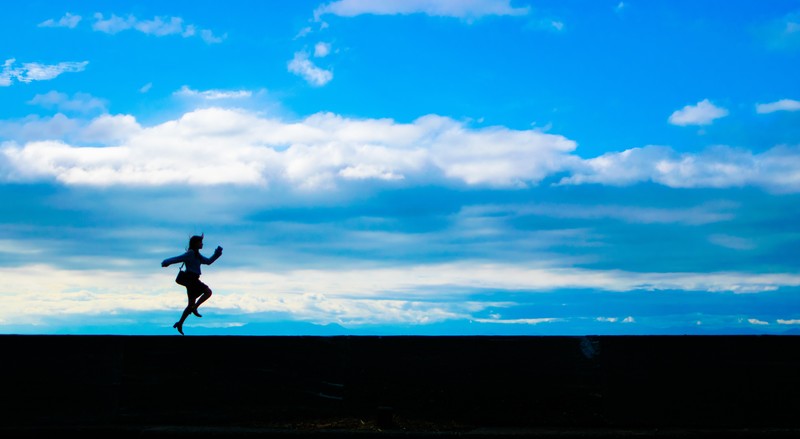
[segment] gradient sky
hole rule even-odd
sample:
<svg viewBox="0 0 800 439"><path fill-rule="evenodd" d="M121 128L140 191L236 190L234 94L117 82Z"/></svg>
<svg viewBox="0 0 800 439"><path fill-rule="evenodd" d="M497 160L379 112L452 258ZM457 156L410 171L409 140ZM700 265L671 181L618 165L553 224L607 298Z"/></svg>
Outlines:
<svg viewBox="0 0 800 439"><path fill-rule="evenodd" d="M160 260L183 253L192 234L205 233L206 255L222 244L224 256L203 271L203 280L215 290L200 319L189 317L186 334L248 335L419 334L423 335L744 334L792 334L800 329L800 1L735 2L701 1L440 0L194 1L30 1L5 4L0 25L0 332L32 334L176 334L172 326L185 304L185 291L173 282L177 267L161 268Z"/></svg>

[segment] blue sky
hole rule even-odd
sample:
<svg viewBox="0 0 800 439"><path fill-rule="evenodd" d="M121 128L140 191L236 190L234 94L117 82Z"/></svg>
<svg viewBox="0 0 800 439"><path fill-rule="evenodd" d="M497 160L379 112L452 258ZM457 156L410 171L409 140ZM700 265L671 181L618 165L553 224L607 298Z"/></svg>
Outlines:
<svg viewBox="0 0 800 439"><path fill-rule="evenodd" d="M437 0L377 1L233 1L35 2L9 4L0 18L0 277L0 332L32 334L174 334L173 325L184 305L185 293L173 282L176 267L160 268L160 260L183 252L191 235L205 233L207 255L219 244L226 248L221 259L204 270L203 278L215 291L201 318L186 321L186 334L249 335L417 334L421 335L746 334L797 334L800 330L800 80L800 1L720 2Z"/></svg>

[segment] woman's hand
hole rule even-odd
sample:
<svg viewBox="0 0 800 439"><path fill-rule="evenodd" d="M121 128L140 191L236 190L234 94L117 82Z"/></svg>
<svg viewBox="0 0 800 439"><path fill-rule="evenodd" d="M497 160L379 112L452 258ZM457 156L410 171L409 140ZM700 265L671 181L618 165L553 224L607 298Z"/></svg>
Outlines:
<svg viewBox="0 0 800 439"><path fill-rule="evenodd" d="M169 265L168 263L164 262L162 262L161 265L163 267L168 267Z"/></svg>
<svg viewBox="0 0 800 439"><path fill-rule="evenodd" d="M220 255L222 254L222 250L223 250L221 246L218 246L215 250L215 254Z"/></svg>

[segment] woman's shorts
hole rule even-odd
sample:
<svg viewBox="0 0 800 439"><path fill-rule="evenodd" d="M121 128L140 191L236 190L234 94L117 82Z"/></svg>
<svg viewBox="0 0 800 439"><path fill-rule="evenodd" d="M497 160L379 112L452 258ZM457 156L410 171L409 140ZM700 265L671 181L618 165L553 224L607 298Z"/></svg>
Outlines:
<svg viewBox="0 0 800 439"><path fill-rule="evenodd" d="M211 289L199 279L199 275L195 275L194 273L190 273L193 275L191 281L186 287L189 298L195 299Z"/></svg>

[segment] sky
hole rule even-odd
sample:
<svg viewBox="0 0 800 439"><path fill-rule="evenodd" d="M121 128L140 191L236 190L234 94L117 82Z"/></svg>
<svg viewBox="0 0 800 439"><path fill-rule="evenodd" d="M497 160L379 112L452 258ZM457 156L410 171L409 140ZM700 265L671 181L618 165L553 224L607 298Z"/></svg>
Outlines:
<svg viewBox="0 0 800 439"><path fill-rule="evenodd" d="M214 296L183 326L187 335L619 335L800 334L800 0L764 2L571 0L85 1L31 1L5 4L0 25L0 334L178 335L172 327L186 303L186 292L174 282L177 266L161 268L161 260L184 253L191 235L204 233L207 257L220 244L223 256L202 270Z"/></svg>

